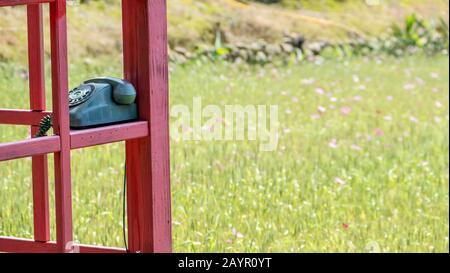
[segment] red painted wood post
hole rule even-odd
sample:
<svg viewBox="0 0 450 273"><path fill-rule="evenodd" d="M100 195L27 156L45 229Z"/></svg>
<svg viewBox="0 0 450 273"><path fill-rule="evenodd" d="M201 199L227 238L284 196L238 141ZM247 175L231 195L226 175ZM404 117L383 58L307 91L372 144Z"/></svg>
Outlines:
<svg viewBox="0 0 450 273"><path fill-rule="evenodd" d="M70 162L70 128L69 117L68 94L68 74L67 51L66 0L56 0L50 3L51 51L52 75L53 122L54 133L60 136L60 152L55 153L54 159L55 177L55 193L57 250L60 252L71 252L73 248L72 221L72 206L71 185Z"/></svg>
<svg viewBox="0 0 450 273"><path fill-rule="evenodd" d="M44 40L42 6L39 4L27 5L28 48L29 70L30 106L31 110L40 112L46 110L45 91L44 45ZM45 242L50 240L49 206L48 193L48 161L46 155L32 157L33 204L34 226L34 237L35 241ZM33 137L39 130L39 126L31 126L31 136Z"/></svg>
<svg viewBox="0 0 450 273"><path fill-rule="evenodd" d="M169 118L167 37L166 0L122 0L123 24L124 56L124 70L125 78L134 84L138 93L138 103L140 119L149 121L149 136L139 139L126 142L127 185L128 238L130 252L172 252L171 223L170 174L169 153Z"/></svg>

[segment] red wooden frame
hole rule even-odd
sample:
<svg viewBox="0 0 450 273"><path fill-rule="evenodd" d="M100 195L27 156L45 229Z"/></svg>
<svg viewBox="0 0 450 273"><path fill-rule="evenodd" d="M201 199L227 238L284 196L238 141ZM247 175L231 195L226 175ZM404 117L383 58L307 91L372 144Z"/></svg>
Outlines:
<svg viewBox="0 0 450 273"><path fill-rule="evenodd" d="M30 80L30 110L16 110L0 109L0 124L30 125L31 135L36 133L40 119L50 113L45 110L44 53L42 4L48 3L50 7L51 62L53 118L54 136L0 144L0 161L32 157L33 206L34 222L34 240L6 237L0 237L0 252L70 252L103 253L126 253L125 249L96 246L78 245L73 244L71 179L70 168L70 151L76 149L126 140L127 192L127 209L129 252L172 252L169 148L167 34L166 0L122 0L124 57L124 77L135 85L138 92L138 104L140 121L86 130L71 131L69 127L66 4L66 0L0 0L0 6L27 5L29 66ZM54 153L56 224L56 242L50 242L47 154Z"/></svg>

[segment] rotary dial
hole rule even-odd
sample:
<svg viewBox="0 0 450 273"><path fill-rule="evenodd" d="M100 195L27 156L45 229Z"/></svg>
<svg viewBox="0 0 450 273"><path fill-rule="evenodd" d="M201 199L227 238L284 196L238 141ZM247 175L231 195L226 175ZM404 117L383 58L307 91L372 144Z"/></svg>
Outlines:
<svg viewBox="0 0 450 273"><path fill-rule="evenodd" d="M84 84L74 89L69 92L69 107L71 107L79 105L88 100L91 96L94 90L94 86L88 84Z"/></svg>

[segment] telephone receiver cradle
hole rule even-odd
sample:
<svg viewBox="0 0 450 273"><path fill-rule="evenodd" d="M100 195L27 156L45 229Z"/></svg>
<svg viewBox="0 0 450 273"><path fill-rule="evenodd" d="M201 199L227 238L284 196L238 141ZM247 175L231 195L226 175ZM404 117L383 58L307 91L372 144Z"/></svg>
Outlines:
<svg viewBox="0 0 450 273"><path fill-rule="evenodd" d="M73 129L82 129L102 126L126 122L138 119L137 106L135 102L136 98L136 91L132 84L124 80L110 77L101 77L86 81L82 84L69 92L69 104L70 126Z"/></svg>

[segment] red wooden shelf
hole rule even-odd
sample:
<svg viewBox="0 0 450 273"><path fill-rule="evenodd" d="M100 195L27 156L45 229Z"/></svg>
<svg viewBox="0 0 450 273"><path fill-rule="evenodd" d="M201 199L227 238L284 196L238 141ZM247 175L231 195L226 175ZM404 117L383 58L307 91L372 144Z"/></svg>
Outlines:
<svg viewBox="0 0 450 273"><path fill-rule="evenodd" d="M26 140L9 143L0 144L0 161L3 161L17 159L27 157L52 153L60 151L60 136L52 136L50 137L45 137Z"/></svg>
<svg viewBox="0 0 450 273"><path fill-rule="evenodd" d="M38 126L43 117L47 115L51 114L51 112L41 111L19 110L11 109L0 109L0 124L19 125L29 125Z"/></svg>
<svg viewBox="0 0 450 273"><path fill-rule="evenodd" d="M7 6L26 5L30 4L49 3L55 1L53 0L0 0L0 7Z"/></svg>
<svg viewBox="0 0 450 273"><path fill-rule="evenodd" d="M148 136L148 121L140 121L134 122L114 125L84 130L73 130L70 132L71 140L71 149L76 149L93 146L110 143L127 140L135 139Z"/></svg>
<svg viewBox="0 0 450 273"><path fill-rule="evenodd" d="M71 149L77 149L122 141L140 138L148 136L148 121L137 121L128 123L83 130L72 130L70 133ZM60 140L59 136L50 136L9 143L0 144L0 161L3 161L27 157L52 153L60 151Z"/></svg>

